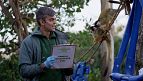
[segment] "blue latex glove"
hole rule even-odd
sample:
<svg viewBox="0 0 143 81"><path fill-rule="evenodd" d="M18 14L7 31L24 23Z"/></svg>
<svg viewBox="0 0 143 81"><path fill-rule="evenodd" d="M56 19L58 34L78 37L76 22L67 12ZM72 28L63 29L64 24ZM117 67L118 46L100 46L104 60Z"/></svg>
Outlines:
<svg viewBox="0 0 143 81"><path fill-rule="evenodd" d="M55 60L56 60L54 56L49 56L44 63L46 67L46 68L50 68L55 62Z"/></svg>

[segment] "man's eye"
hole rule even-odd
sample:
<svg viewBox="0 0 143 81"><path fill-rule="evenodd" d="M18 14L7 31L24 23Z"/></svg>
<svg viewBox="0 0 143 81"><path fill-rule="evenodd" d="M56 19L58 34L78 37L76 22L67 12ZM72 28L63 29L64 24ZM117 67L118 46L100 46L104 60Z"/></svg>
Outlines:
<svg viewBox="0 0 143 81"><path fill-rule="evenodd" d="M52 18L48 20L53 21L56 19Z"/></svg>

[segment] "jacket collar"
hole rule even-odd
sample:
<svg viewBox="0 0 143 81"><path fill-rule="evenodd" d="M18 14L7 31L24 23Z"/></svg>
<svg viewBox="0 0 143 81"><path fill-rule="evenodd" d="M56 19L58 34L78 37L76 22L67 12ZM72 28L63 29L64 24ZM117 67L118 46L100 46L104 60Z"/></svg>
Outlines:
<svg viewBox="0 0 143 81"><path fill-rule="evenodd" d="M30 34L33 36L39 36L37 37L41 36L39 37L45 37L40 30L40 27L36 27L32 33ZM54 32L50 32L50 38L56 38L56 33Z"/></svg>

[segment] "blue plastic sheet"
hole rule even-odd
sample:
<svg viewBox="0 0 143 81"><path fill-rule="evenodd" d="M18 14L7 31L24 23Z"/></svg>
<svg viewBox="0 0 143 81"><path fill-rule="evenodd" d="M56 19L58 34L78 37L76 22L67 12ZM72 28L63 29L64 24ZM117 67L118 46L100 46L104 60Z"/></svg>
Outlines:
<svg viewBox="0 0 143 81"><path fill-rule="evenodd" d="M90 71L90 67L85 64L87 63L83 62L81 62L77 63L74 67L74 71L71 79L73 80L71 81L88 81L88 75Z"/></svg>

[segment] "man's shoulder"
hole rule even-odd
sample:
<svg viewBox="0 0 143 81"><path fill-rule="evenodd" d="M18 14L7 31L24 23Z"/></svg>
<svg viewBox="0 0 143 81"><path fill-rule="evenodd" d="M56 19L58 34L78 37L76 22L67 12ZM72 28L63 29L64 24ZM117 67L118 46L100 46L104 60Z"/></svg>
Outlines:
<svg viewBox="0 0 143 81"><path fill-rule="evenodd" d="M57 29L54 31L58 34L66 34L66 33Z"/></svg>
<svg viewBox="0 0 143 81"><path fill-rule="evenodd" d="M36 40L36 37L31 34L27 36L22 42L26 42L29 43L27 42L31 43L34 42L31 40Z"/></svg>
<svg viewBox="0 0 143 81"><path fill-rule="evenodd" d="M56 28L55 32L57 35L57 36L61 37L68 38L68 37L67 33L64 32L57 29Z"/></svg>
<svg viewBox="0 0 143 81"><path fill-rule="evenodd" d="M69 39L68 35L66 33L59 30L55 30L55 32L60 44L66 44L68 39Z"/></svg>

